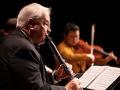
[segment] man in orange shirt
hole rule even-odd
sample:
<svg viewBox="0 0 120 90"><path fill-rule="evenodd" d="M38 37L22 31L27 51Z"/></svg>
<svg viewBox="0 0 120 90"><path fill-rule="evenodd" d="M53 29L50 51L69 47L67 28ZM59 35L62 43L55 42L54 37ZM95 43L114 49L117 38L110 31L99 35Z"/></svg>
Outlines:
<svg viewBox="0 0 120 90"><path fill-rule="evenodd" d="M90 54L87 53L90 53L90 49L91 47L88 43L83 40L80 39L80 30L79 26L75 25L77 24L71 23L67 23L65 29L64 36L64 40L58 45L58 49L61 54L65 59L68 63L72 64L74 73L83 72L91 65L91 62L89 62L93 60L95 65L109 65L110 60L111 61L115 61L116 64L117 57L115 56L113 52L108 53L109 55L104 57L104 54L100 53L105 51L104 50L98 46L96 45L94 45L94 56ZM79 45L79 49L78 47Z"/></svg>
<svg viewBox="0 0 120 90"><path fill-rule="evenodd" d="M74 48L79 41L80 30L78 26L76 24L72 23L67 23L65 28L64 39L57 47L59 51L63 57L68 63L72 64L74 73L84 72L86 69L86 63L88 62L92 63L92 60L94 60L94 56L90 54L84 53L76 53L75 49Z"/></svg>

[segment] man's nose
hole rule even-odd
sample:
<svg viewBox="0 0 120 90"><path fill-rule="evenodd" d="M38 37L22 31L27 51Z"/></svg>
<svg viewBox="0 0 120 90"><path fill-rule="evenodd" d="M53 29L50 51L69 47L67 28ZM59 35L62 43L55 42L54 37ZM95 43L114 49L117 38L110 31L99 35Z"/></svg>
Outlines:
<svg viewBox="0 0 120 90"><path fill-rule="evenodd" d="M49 34L51 31L51 29L47 29L46 33L45 31L46 35L50 35Z"/></svg>
<svg viewBox="0 0 120 90"><path fill-rule="evenodd" d="M49 34L51 31L50 27L49 29L48 27L47 33Z"/></svg>

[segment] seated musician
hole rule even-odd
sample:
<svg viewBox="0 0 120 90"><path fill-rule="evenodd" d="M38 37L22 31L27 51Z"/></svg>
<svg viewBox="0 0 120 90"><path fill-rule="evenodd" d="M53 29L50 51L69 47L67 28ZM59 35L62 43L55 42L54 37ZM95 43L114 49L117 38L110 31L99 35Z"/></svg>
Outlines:
<svg viewBox="0 0 120 90"><path fill-rule="evenodd" d="M74 48L77 44L79 41L80 30L78 26L76 24L72 23L67 23L65 29L64 35L64 39L57 47L59 51L63 57L68 63L72 64L74 74L75 73L84 72L86 69L86 62L88 62L92 63L92 61L94 58L94 56L90 54L86 53L76 53L75 48Z"/></svg>
<svg viewBox="0 0 120 90"><path fill-rule="evenodd" d="M64 36L64 40L58 45L58 49L63 57L67 60L67 62L73 65L73 69L74 73L83 72L91 65L90 59L93 59L90 57L93 57L91 54L89 58L89 54L91 50L91 45L87 44L89 43L79 38L80 32L80 30L78 26L72 23L69 23L67 24L66 25L65 31L64 34L65 32ZM107 65L110 61L115 60L117 60L117 57L115 56L113 52L108 53L107 57L106 55L103 54L105 53L102 47L98 46L99 45L94 45L93 50L94 50L93 54L95 58L94 63L96 65Z"/></svg>
<svg viewBox="0 0 120 90"><path fill-rule="evenodd" d="M44 66L43 60L40 54L35 47L34 44L42 44L45 40L46 37L51 30L50 29L50 12L49 8L45 7L40 4L35 3L31 3L31 4L24 6L20 11L18 15L17 21L17 25L15 26L18 28L6 37L4 39L1 44L0 49L0 90L82 90L81 88L79 79L75 78L74 78L68 83L64 86L56 85L48 83L47 77L48 77L47 73ZM64 74L64 67L61 67L56 70L56 71L52 73L51 77L54 82L57 80L58 82L61 78L57 76L62 74L62 71ZM69 75L67 74L66 74L67 76ZM63 78L65 78L64 75Z"/></svg>

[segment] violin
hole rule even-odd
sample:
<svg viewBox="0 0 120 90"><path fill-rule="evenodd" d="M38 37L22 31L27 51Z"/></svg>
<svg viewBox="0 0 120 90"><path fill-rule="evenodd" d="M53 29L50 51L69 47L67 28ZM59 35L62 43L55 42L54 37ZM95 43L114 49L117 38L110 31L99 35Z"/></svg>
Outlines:
<svg viewBox="0 0 120 90"><path fill-rule="evenodd" d="M95 56L95 59L103 59L104 58L104 56L108 56L109 57L108 59L111 59L112 60L112 59L114 60L117 61L117 56L114 55L112 51L111 53L105 52L104 49L98 45L95 45L93 46L93 50L94 50L93 55ZM88 44L89 43L81 39L81 40L79 40L78 44L74 47L75 48L75 51L76 53L90 53L91 50L91 45ZM107 58L106 59L107 59Z"/></svg>
<svg viewBox="0 0 120 90"><path fill-rule="evenodd" d="M81 39L81 41L80 39L78 43L75 47L75 52L78 53L87 53L88 54L89 53L95 56L95 61L100 60L100 59L104 62L106 62L106 65L109 61L114 60L118 65L118 61L120 60L117 60L117 56L115 56L113 52L107 53L109 52L105 52L103 48L98 45L94 45L94 38L95 30L95 26L93 23L92 27L91 36L91 45L87 44L89 43L85 41ZM92 65L95 63L90 64ZM104 57L105 56L107 57Z"/></svg>

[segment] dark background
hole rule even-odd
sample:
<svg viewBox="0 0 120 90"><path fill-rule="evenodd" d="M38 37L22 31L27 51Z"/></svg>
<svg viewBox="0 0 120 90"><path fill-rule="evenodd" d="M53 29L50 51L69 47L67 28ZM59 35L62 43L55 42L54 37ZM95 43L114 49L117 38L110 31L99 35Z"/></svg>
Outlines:
<svg viewBox="0 0 120 90"><path fill-rule="evenodd" d="M51 35L52 36L55 43L58 44L62 39L62 35L64 27L64 25L68 22L73 22L80 26L81 30L81 38L89 42L90 44L91 38L91 26L92 24L96 24L95 33L95 38L94 43L99 45L103 47L106 52L113 51L119 57L120 48L119 46L120 36L119 32L120 28L119 26L120 16L119 11L120 11L119 7L119 3L114 1L104 2L106 1L90 1L92 0L86 1L84 0L84 2L80 0L2 0L0 2L0 28L4 28L6 23L7 19L12 17L16 17L19 11L23 6L28 4L34 2L40 3L45 6L53 8L52 9L51 22L51 26L52 30Z"/></svg>

